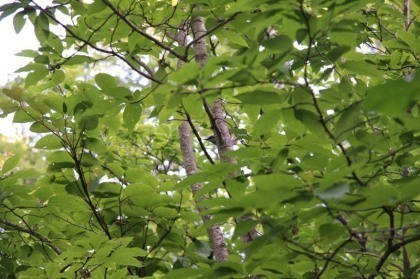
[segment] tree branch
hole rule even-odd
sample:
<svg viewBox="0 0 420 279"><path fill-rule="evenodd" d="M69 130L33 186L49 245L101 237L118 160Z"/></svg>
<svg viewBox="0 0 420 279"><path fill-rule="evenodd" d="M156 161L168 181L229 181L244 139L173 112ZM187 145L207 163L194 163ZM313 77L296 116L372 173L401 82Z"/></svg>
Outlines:
<svg viewBox="0 0 420 279"><path fill-rule="evenodd" d="M142 76L146 78L159 84L163 83L148 74L144 73L138 69L123 56L121 54L117 53L113 50L108 50L98 47L87 40L79 36L69 28L54 17L48 10L44 9L40 6L33 0L30 0L36 7L38 9L46 15L63 28L70 34L75 38L94 49L102 53L104 53L109 54L118 58L128 65L129 67Z"/></svg>
<svg viewBox="0 0 420 279"><path fill-rule="evenodd" d="M220 22L205 32L199 35L200 36L195 36L193 40L189 43L187 45L185 51L184 56L187 57L189 48L199 41L205 37L209 35L221 27L227 24L235 19L238 15L242 13L243 12L237 12L235 13L225 20L219 21Z"/></svg>
<svg viewBox="0 0 420 279"><path fill-rule="evenodd" d="M420 240L420 235L415 235L391 246L389 246L379 260L373 272L369 275L368 279L372 279L376 277L378 275L380 270L390 255L402 247L413 242L418 241Z"/></svg>
<svg viewBox="0 0 420 279"><path fill-rule="evenodd" d="M304 71L304 78L305 86L307 87L310 94L312 98L313 104L316 110L319 117L319 121L321 124L325 132L329 138L335 141L335 137L329 129L326 124L326 122L321 109L318 103L317 97L315 95L310 85L308 74L308 70L307 68L310 62L310 58L312 47L315 42L315 38L313 36L311 32L311 27L309 21L310 20L307 16L304 10L304 1L302 0L300 2L300 8L303 19L308 33L309 41L305 60ZM352 166L353 163L348 154L345 148L341 143L335 144L338 146L345 158L347 162L348 166ZM352 172L352 176L355 181L361 186L367 186L357 175L354 170Z"/></svg>
<svg viewBox="0 0 420 279"><path fill-rule="evenodd" d="M128 25L135 31L144 37L153 42L158 46L167 51L175 56L179 59L185 62L188 62L187 56L184 56L167 46L152 36L148 34L144 31L142 30L132 22L116 7L111 4L108 0L103 0L104 3L119 17Z"/></svg>
<svg viewBox="0 0 420 279"><path fill-rule="evenodd" d="M27 233L32 236L38 239L43 243L48 246L53 250L55 251L57 255L60 255L62 252L58 247L51 243L51 241L45 237L38 233L32 229L23 227L8 221L4 219L0 219L0 223L5 225L18 231L22 232Z"/></svg>
<svg viewBox="0 0 420 279"><path fill-rule="evenodd" d="M200 145L200 146L204 153L207 158L212 165L216 164L215 163L214 161L208 153L206 147L205 147L203 142L195 127L189 114L184 109L186 116L187 121L189 124Z"/></svg>

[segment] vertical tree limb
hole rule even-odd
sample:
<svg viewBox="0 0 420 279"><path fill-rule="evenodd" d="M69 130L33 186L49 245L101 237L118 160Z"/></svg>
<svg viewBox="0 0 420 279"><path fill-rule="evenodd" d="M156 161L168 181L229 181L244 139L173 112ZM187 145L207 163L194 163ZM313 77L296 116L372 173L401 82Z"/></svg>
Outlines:
<svg viewBox="0 0 420 279"><path fill-rule="evenodd" d="M217 99L210 110L206 102L204 100L204 105L211 122L216 142L219 155L221 162L225 162L234 164L236 163L235 159L226 155L226 151L232 151L234 145L230 131L225 119L225 115L221 103L221 99ZM193 46L195 53L195 61L202 66L205 65L208 57L208 53L206 39L202 35L207 33L203 17L198 16L192 18L192 25L193 35L196 41ZM258 232L254 229L253 229L241 238L243 242L248 242L253 240L258 236ZM243 216L236 221L240 222L252 218L249 216ZM198 5L196 8L201 9Z"/></svg>
<svg viewBox="0 0 420 279"><path fill-rule="evenodd" d="M186 172L189 175L197 173L197 164L194 156L193 143L191 135L191 131L190 124L187 120L182 122L178 129L179 130L180 146ZM218 224L213 224L207 231L210 240L212 244L213 253L216 261L221 262L227 261L228 257L228 251L221 228ZM185 46L186 36L186 24L182 23L175 38L178 44ZM201 183L196 183L190 187L194 197L199 189L203 188ZM202 219L204 223L212 219L212 215L203 215ZM198 206L196 207L201 214L205 209ZM182 66L183 61L178 60L178 68ZM203 197L195 201L198 203ZM199 64L202 66L205 64Z"/></svg>
<svg viewBox="0 0 420 279"><path fill-rule="evenodd" d="M410 0L404 0L404 9L405 25L405 30L408 31L410 27L411 23L410 16Z"/></svg>
<svg viewBox="0 0 420 279"><path fill-rule="evenodd" d="M193 175L191 174L197 173L197 167L194 155L190 127L188 121L184 121L179 127L179 131L181 151L184 163L184 166L188 175ZM227 261L228 255L227 245L224 240L223 234L219 225L213 224L207 231L213 247L213 251L216 261L222 262ZM202 183L197 183L191 186L194 197L198 191L202 188ZM212 215L202 215L203 223L212 219ZM206 209L197 206L198 212L202 212ZM196 200L197 203L205 197Z"/></svg>

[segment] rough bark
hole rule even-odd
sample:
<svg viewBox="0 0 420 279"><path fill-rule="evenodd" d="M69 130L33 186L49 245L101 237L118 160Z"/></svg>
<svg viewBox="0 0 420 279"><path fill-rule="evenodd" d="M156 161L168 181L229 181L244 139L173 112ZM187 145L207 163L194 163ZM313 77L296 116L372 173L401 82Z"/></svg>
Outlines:
<svg viewBox="0 0 420 279"><path fill-rule="evenodd" d="M179 127L179 134L181 151L187 175L191 175L197 173L197 168L193 147L191 135L191 130L188 122L185 119ZM225 243L223 234L219 225L213 224L207 231L210 240L212 244L213 253L216 261L221 262L227 261L228 257L228 252L226 243ZM182 24L178 33L175 38L179 45L185 45L186 35L186 25ZM194 197L196 195L197 191L201 189L202 185L200 182L190 186ZM202 215L203 223L212 219L212 215ZM201 213L206 209L200 207L197 204L197 209ZM178 67L181 67L183 62L180 59L178 62ZM206 197L203 197L195 201L198 203L202 199Z"/></svg>
<svg viewBox="0 0 420 279"><path fill-rule="evenodd" d="M405 25L405 30L408 31L410 27L411 23L410 16L410 0L405 0L404 3L404 9Z"/></svg>
<svg viewBox="0 0 420 279"><path fill-rule="evenodd" d="M201 65L199 66L205 66L208 56L207 46L205 36L202 36L207 32L205 27L204 18L199 16L192 18L192 29L194 38L197 38L202 37L202 38L196 41L193 46L195 53L195 61ZM195 8L200 9L200 6Z"/></svg>
<svg viewBox="0 0 420 279"><path fill-rule="evenodd" d="M206 102L203 103L206 107L206 110L211 122L217 146L219 156L221 162L226 162L235 164L236 162L232 157L226 156L226 152L233 150L234 145L228 124L225 120L225 115L221 104L221 100L217 99L210 110ZM193 34L194 38L201 38L193 45L195 52L195 58L196 62L203 66L205 65L208 57L208 53L206 41L204 34L207 33L203 17L193 17L192 24ZM247 242L254 240L259 235L255 228L242 237L242 241ZM243 216L236 221L239 221L252 218L249 216Z"/></svg>
<svg viewBox="0 0 420 279"><path fill-rule="evenodd" d="M187 121L183 121L183 122L179 127L180 145L185 168L188 175L191 175L197 172L197 166L195 161L193 148L190 127ZM212 244L213 251L216 261L221 262L227 261L228 257L228 253L227 246L224 240L223 234L219 225L214 224L207 230L210 240ZM198 190L200 190L202 186L201 183L197 183L191 186L194 197ZM203 215L202 217L203 223L212 219L212 215ZM206 209L197 206L198 212L202 212ZM196 200L197 203L205 197Z"/></svg>

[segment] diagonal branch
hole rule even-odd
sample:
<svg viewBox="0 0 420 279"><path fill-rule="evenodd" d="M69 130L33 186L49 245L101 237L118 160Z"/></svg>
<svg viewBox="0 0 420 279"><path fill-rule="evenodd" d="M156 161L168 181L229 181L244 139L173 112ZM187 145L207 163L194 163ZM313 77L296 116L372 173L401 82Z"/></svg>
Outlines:
<svg viewBox="0 0 420 279"><path fill-rule="evenodd" d="M380 270L390 255L395 252L402 247L406 246L406 245L416 241L420 241L420 235L415 235L393 245L388 247L387 249L381 257L378 262L373 272L369 275L368 279L372 279L376 277L379 273Z"/></svg>
<svg viewBox="0 0 420 279"><path fill-rule="evenodd" d="M134 55L132 55L131 58L147 71L150 76L153 77L154 75L154 73L147 64L142 61L141 60L138 56Z"/></svg>
<svg viewBox="0 0 420 279"><path fill-rule="evenodd" d="M57 255L60 255L62 252L58 247L51 243L51 241L45 237L38 233L32 229L23 227L8 221L4 219L0 219L0 223L5 225L18 231L22 232L27 233L32 236L38 239L43 243L48 246L53 250L55 251Z"/></svg>
<svg viewBox="0 0 420 279"><path fill-rule="evenodd" d="M186 111L184 108L184 110L186 115L186 119L190 126L199 143L199 144L205 155L211 164L214 165L215 163L207 151L206 147L204 145L203 141L194 125L190 116Z"/></svg>
<svg viewBox="0 0 420 279"><path fill-rule="evenodd" d="M308 77L308 66L310 62L312 48L315 44L315 38L311 31L310 18L306 14L304 10L304 1L302 0L300 2L300 8L301 12L306 28L309 39L308 47L307 49L304 68L304 79L305 85L308 89L309 93L311 96L313 104L319 117L319 121L328 137L334 141L337 141L333 134L329 129L326 123L326 121L318 102L317 98L310 85L310 81ZM353 163L345 148L342 143L335 144L338 146L346 160L348 166L352 166ZM352 171L352 178L361 186L366 186L366 183L361 180L358 176L355 171Z"/></svg>
<svg viewBox="0 0 420 279"><path fill-rule="evenodd" d="M109 50L101 48L90 42L90 41L83 38L79 36L68 27L57 19L55 17L51 12L46 9L43 8L37 4L34 0L30 0L36 7L38 9L59 25L75 38L80 41L94 49L102 53L104 53L109 54L118 58L128 65L129 67L142 76L146 78L159 84L163 83L161 81L156 79L148 74L144 73L136 68L136 66L134 65L129 61L122 55L118 53L113 50Z"/></svg>
<svg viewBox="0 0 420 279"><path fill-rule="evenodd" d="M148 34L143 30L142 30L125 16L118 8L114 6L107 0L103 0L104 3L119 17L136 32L138 33L147 39L153 42L158 46L172 54L179 59L185 62L188 62L188 59L184 56L180 54L160 41L154 37Z"/></svg>
<svg viewBox="0 0 420 279"><path fill-rule="evenodd" d="M236 12L228 18L224 20L222 20L214 26L205 32L197 36L189 43L186 46L184 55L187 57L189 48L201 40L205 37L209 35L221 27L227 24L235 19L238 15L242 13L243 12Z"/></svg>

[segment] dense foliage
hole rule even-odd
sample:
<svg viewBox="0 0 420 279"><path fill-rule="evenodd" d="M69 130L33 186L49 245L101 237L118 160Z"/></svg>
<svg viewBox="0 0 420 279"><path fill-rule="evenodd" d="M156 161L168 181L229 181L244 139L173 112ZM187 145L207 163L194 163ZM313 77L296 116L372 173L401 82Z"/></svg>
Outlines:
<svg viewBox="0 0 420 279"><path fill-rule="evenodd" d="M19 55L34 58L32 62L18 71L28 73L23 86L13 86L2 91L9 99L0 103L3 116L14 112L15 123L31 123L30 130L43 136L35 143L35 148L48 151L46 170L24 171L17 155L2 163L0 177L0 277L8 278L250 278L416 278L420 265L420 227L419 223L420 183L420 76L417 72L420 62L420 1L351 0L164 0L97 0L93 1L57 0L47 6L40 0L11 0L0 8L2 19L12 15L16 33L31 22L41 46L38 50L23 50ZM189 158L180 145L189 143L177 131L181 123L187 123L192 132L196 171L183 162ZM211 236L218 229L229 258L214 257L212 250L218 248ZM83 81L74 76L74 68L81 65L88 69L87 78ZM123 71L108 70L100 64L110 59ZM203 139L211 135L216 137L215 145ZM218 105L223 112L221 119L214 111ZM227 135L220 130L223 125L230 131ZM259 237L246 237L251 232Z"/></svg>

